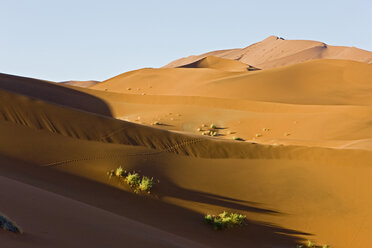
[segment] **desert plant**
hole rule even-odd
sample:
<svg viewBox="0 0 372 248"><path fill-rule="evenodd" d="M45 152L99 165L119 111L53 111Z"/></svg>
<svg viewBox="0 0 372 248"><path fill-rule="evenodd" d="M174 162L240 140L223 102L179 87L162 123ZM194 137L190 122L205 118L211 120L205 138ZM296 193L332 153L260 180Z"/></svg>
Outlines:
<svg viewBox="0 0 372 248"><path fill-rule="evenodd" d="M143 176L141 181L138 186L138 190L141 190L139 191L150 193L150 191L153 186L153 178L148 178L150 177Z"/></svg>
<svg viewBox="0 0 372 248"><path fill-rule="evenodd" d="M4 214L3 216L0 212L0 228L1 228L8 231L15 233L22 233L22 231L20 227L19 227L12 221L7 217Z"/></svg>
<svg viewBox="0 0 372 248"><path fill-rule="evenodd" d="M312 248L317 246L313 243L311 242L313 241L308 240L307 243L307 247L311 247Z"/></svg>
<svg viewBox="0 0 372 248"><path fill-rule="evenodd" d="M247 216L236 213L229 213L225 211L224 212L218 215L214 215L206 214L204 218L207 223L211 225L212 225L215 230L222 230L236 226L240 226L244 224L244 222L246 217Z"/></svg>
<svg viewBox="0 0 372 248"><path fill-rule="evenodd" d="M235 140L239 141L243 141L245 140L241 138L236 136L233 136L232 139Z"/></svg>
<svg viewBox="0 0 372 248"><path fill-rule="evenodd" d="M138 186L140 183L140 177L138 173L134 172L129 172L125 178L125 180L129 186L134 187Z"/></svg>
<svg viewBox="0 0 372 248"><path fill-rule="evenodd" d="M218 127L216 125L212 123L211 125L210 123L210 128L212 129L216 129Z"/></svg>
<svg viewBox="0 0 372 248"><path fill-rule="evenodd" d="M150 191L152 188L154 184L154 179L146 176L142 176L142 179L140 175L140 174L134 171L132 172L128 172L125 170L120 166L114 170L107 171L107 175L111 178L113 176L117 177L121 182L125 182L132 188L135 193L144 192L150 193ZM160 182L158 179L158 183Z"/></svg>
<svg viewBox="0 0 372 248"><path fill-rule="evenodd" d="M118 177L123 176L124 172L124 170L121 166L119 167L115 170L115 175Z"/></svg>

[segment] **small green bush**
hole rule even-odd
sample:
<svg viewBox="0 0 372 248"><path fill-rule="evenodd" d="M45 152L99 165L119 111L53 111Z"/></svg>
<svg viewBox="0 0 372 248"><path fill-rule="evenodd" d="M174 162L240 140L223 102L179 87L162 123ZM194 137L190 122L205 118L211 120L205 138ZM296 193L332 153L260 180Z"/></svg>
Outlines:
<svg viewBox="0 0 372 248"><path fill-rule="evenodd" d="M4 229L4 230L19 234L23 232L22 231L21 228L16 225L15 223L5 216L0 213L0 228Z"/></svg>
<svg viewBox="0 0 372 248"><path fill-rule="evenodd" d="M212 129L216 129L218 127L216 125L212 123L211 125L210 123L210 128Z"/></svg>
<svg viewBox="0 0 372 248"><path fill-rule="evenodd" d="M122 176L124 173L124 171L122 167L121 166L119 167L115 170L115 175L118 177Z"/></svg>
<svg viewBox="0 0 372 248"><path fill-rule="evenodd" d="M149 178L145 176L143 176L141 181L138 186L138 189L143 192L147 192L150 193L150 191L153 186L153 178Z"/></svg>
<svg viewBox="0 0 372 248"><path fill-rule="evenodd" d="M129 186L134 187L138 185L139 185L140 181L140 177L138 173L132 172L133 173L128 173L126 177L125 176L125 180Z"/></svg>
<svg viewBox="0 0 372 248"><path fill-rule="evenodd" d="M223 230L225 229L243 225L246 218L246 217L247 216L236 213L230 213L230 214L225 211L224 212L218 215L214 215L206 214L204 218L207 223L211 225L212 225L215 230Z"/></svg>
<svg viewBox="0 0 372 248"><path fill-rule="evenodd" d="M134 171L132 172L128 172L121 167L118 167L118 168L114 170L110 170L107 174L110 178L113 176L117 177L120 181L124 181L125 182L132 188L135 193L144 192L150 193L151 190L154 184L154 179L146 176L142 176L142 179L140 175L140 174Z"/></svg>
<svg viewBox="0 0 372 248"><path fill-rule="evenodd" d="M330 248L330 246L326 244L325 244L321 246L316 245L316 244L309 240L308 240L306 244L306 247L310 248ZM305 246L302 244L300 244L295 247L299 248L304 248Z"/></svg>

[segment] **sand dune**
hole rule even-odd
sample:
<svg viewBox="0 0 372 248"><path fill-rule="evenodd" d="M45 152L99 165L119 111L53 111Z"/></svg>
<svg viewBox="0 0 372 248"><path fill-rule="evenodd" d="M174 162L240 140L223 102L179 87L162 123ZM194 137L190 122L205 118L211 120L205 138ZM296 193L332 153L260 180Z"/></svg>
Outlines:
<svg viewBox="0 0 372 248"><path fill-rule="evenodd" d="M172 64L176 68L142 69L128 72L88 87L86 83L57 83L9 75L0 73L0 186L1 212L11 217L25 231L21 236L0 230L2 246L7 247L199 247L293 247L308 240L333 247L369 247L372 229L371 168L368 162L372 160L371 91L372 65L368 64L369 52L352 48L332 47L319 42L307 41L288 41L271 37L246 48L213 52L205 56L191 57ZM114 177L110 179L105 173L120 166L154 178L156 183L151 194L135 194L131 188ZM247 215L246 226L224 231L215 231L203 221L203 216L208 213L216 214L225 210ZM215 136L200 135L214 125ZM234 135L242 140L233 140Z"/></svg>
<svg viewBox="0 0 372 248"><path fill-rule="evenodd" d="M66 81L60 82L60 83L68 85L76 86L81 87L89 87L94 85L100 82L98 81L93 80L85 81L79 81L69 80L71 81Z"/></svg>
<svg viewBox="0 0 372 248"><path fill-rule="evenodd" d="M159 95L177 95L200 96L241 99L260 101L298 104L329 105L341 104L360 105L371 105L371 97L368 92L371 92L372 78L372 66L364 63L344 60L315 60L288 66L266 70L242 72L229 72L206 68L200 69L190 68L144 69L125 73L96 85L92 89L103 89L114 92L125 93Z"/></svg>
<svg viewBox="0 0 372 248"><path fill-rule="evenodd" d="M140 247L149 242L161 242L166 247L173 247L172 238L179 245L224 247L231 243L235 247L275 245L291 246L307 233L316 233L317 240L337 245L347 242L354 234L354 229L343 228L342 222L357 227L363 224L362 217L368 213L370 205L368 182L369 167L363 164L372 157L372 152L357 150L341 150L287 146L270 146L202 138L192 142L193 137L120 121L105 117L30 99L12 94L13 111L9 111L9 102L3 94L1 127L1 135L8 143L1 143L2 163L2 175L63 195L72 193L64 187L67 179L74 189L73 201L46 194L22 185L14 187L27 194L34 193L37 198L57 206L62 199L67 209L87 213L74 222L87 223L88 216L96 216L108 225L131 226L138 232L147 228L126 219L131 218L150 226L161 227L159 231L148 229L155 237L138 241L139 237L127 232L127 241L135 247ZM106 176L105 171L120 165L160 178L161 183L155 193L161 200L131 196L113 189L129 191L126 187L110 181ZM253 221L244 229L221 235L200 224L204 212L215 212L226 208L245 213ZM46 224L27 221L31 218L12 208L13 201L6 201L8 213L19 217L18 223L24 226L34 240L25 238L25 243L41 242L43 236L52 237L47 234L39 235ZM104 190L101 197L95 200L84 189L92 190L86 179L92 180L98 191ZM63 237L70 234L68 228L56 229L56 235L48 245L52 245ZM358 178L359 184L350 191L352 182L346 184L343 178L351 173ZM365 233L358 233L360 248L367 243L369 226L364 224ZM105 236L97 235L90 243L79 243L93 246L108 242ZM167 208L175 221L160 222L161 215ZM304 186L295 191L272 191L273 189L292 188L300 180ZM100 134L107 131L111 134L102 139L93 137L93 133ZM83 204L103 209L121 216L117 217ZM33 120L51 120L51 122L35 124ZM110 126L114 123L120 132L110 131ZM91 136L78 134L91 130L95 126ZM59 212L68 219L72 211ZM22 240L10 239L9 243L21 244ZM172 143L174 148L163 150L168 142ZM99 225L96 229L90 229L89 233L100 233ZM237 171L226 177L224 170ZM359 200L350 202L349 198L354 198L357 191ZM322 215L319 209L327 209L328 215ZM329 173L336 170L340 172L330 178ZM69 243L79 238L70 236ZM100 127L98 119L106 122ZM181 221L189 224L179 227ZM282 175L273 180L275 173ZM72 117L76 111L80 118ZM224 182L217 187L215 181ZM46 168L36 169L35 164ZM64 172L75 176L71 179ZM127 201L125 208L120 201ZM27 198L22 198L23 203L27 203ZM58 130L69 130L66 134ZM63 221L64 225L69 225L69 221ZM340 239L340 232L346 238ZM53 214L49 213L50 218L54 219ZM109 197L115 193L118 197ZM19 109L13 108L18 103ZM150 220L144 217L153 216ZM19 119L12 118L15 114ZM128 131L128 125L133 127ZM247 236L244 232L253 234ZM145 215L136 217L140 213ZM140 139L143 143L138 145Z"/></svg>
<svg viewBox="0 0 372 248"><path fill-rule="evenodd" d="M223 58L236 60L259 68L266 69L278 67L316 59L343 59L357 61L367 63L372 63L372 52L353 47L331 46L322 42L305 40L287 40L274 36L270 36L262 41L241 49L235 49L209 52L201 55L187 57L179 59L170 63L163 67L168 68L178 67L195 62L208 56L215 56Z"/></svg>
<svg viewBox="0 0 372 248"><path fill-rule="evenodd" d="M204 58L192 63L181 66L178 68L205 68L216 69L224 71L238 72L251 71L259 70L260 69L248 65L243 63L236 60L225 59L213 56L208 56Z"/></svg>

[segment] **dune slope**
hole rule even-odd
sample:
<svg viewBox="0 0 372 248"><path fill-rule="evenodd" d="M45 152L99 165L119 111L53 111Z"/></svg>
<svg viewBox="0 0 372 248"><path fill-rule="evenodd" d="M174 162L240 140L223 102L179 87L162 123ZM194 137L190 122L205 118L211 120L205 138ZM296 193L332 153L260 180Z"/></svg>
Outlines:
<svg viewBox="0 0 372 248"><path fill-rule="evenodd" d="M334 149L318 147L255 144L250 142L228 141L222 139L175 132L118 120L111 117L51 102L38 97L1 90L0 102L0 136L1 184L13 190L2 192L3 209L25 229L25 235L20 238L5 235L5 243L11 247L41 247L79 245L98 247L105 243L113 247L122 247L121 239L135 247L144 247L150 243L165 247L277 247L293 247L302 240L308 239L338 247L365 247L369 242L369 234L372 229L369 213L372 204L369 196L371 168L367 163L372 157L371 151L355 149ZM320 107L311 106L271 104L245 101L237 102L227 99L214 98L128 95L84 89L83 93L99 99L114 113L120 108L132 107L137 113L156 102L162 105L187 105L194 111L207 102L219 111L223 109L259 111L280 114L291 110L294 114L326 111ZM151 196L134 195L126 185L108 179L106 172L120 166L160 179ZM203 223L203 214L223 211L229 210L246 214L249 221L245 227L221 233L213 231ZM42 211L45 215L30 215L28 211L15 207L26 203L33 209ZM93 224L92 217L101 224L115 227L102 234L102 226ZM46 202L47 206L63 207L57 214L37 202ZM58 221L62 224L45 231L50 220ZM90 240L82 240L76 234L83 231L91 236ZM331 107L333 113L348 111L349 107ZM350 114L354 108L365 114L369 107L351 107ZM27 197L14 199L19 194L32 195L35 201ZM53 94L64 94L65 91L55 88ZM111 237L121 235L117 240ZM74 229L64 228L73 225ZM69 87L72 92L77 88ZM72 219L76 213L79 217Z"/></svg>
<svg viewBox="0 0 372 248"><path fill-rule="evenodd" d="M1 247L149 247L226 247L291 248L310 240L320 246L327 243L330 247L353 248L369 247L372 230L371 200L372 120L372 77L371 52L354 48L334 47L315 41L288 41L274 36L243 49L217 51L176 61L166 68L154 69L147 68L128 72L88 87L86 82L56 83L4 74L0 74L0 189L0 212L7 214L25 231L20 236L0 230ZM231 230L215 231L203 221L204 214L217 214L223 211L237 212L247 216L245 225ZM125 182L114 176L109 178L107 172L120 167L155 179L151 193L136 193Z"/></svg>
<svg viewBox="0 0 372 248"><path fill-rule="evenodd" d="M260 101L299 104L328 105L342 104L357 105L372 105L370 94L372 82L372 65L363 63L344 60L315 60L279 68L249 72L229 72L205 68L201 69L190 68L144 69L125 73L105 81L92 87L92 89L103 89L113 92L138 94L203 96L212 97L242 99Z"/></svg>
<svg viewBox="0 0 372 248"><path fill-rule="evenodd" d="M235 49L209 52L201 55L185 57L172 62L163 67L168 68L179 67L183 65L192 63L208 56L215 56L223 58L236 60L262 69L267 69L317 59L341 59L357 61L367 63L372 63L372 52L353 47L331 46L322 42L306 40L287 40L275 36L271 36L261 41L241 49Z"/></svg>

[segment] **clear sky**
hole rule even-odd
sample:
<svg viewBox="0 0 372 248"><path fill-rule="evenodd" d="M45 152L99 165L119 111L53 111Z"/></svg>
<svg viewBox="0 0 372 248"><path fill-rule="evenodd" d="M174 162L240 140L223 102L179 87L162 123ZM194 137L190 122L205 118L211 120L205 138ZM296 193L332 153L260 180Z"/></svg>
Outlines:
<svg viewBox="0 0 372 248"><path fill-rule="evenodd" d="M325 0L297 1L281 0L262 1L236 0L159 0L155 1L131 0L86 0L0 0L0 72L55 81L74 80L103 80L124 72L145 67L160 67L175 59L193 54L198 54L213 50L244 47L272 35L276 35L289 39L308 39L322 41L331 45L340 45L353 46L372 51L372 0Z"/></svg>

